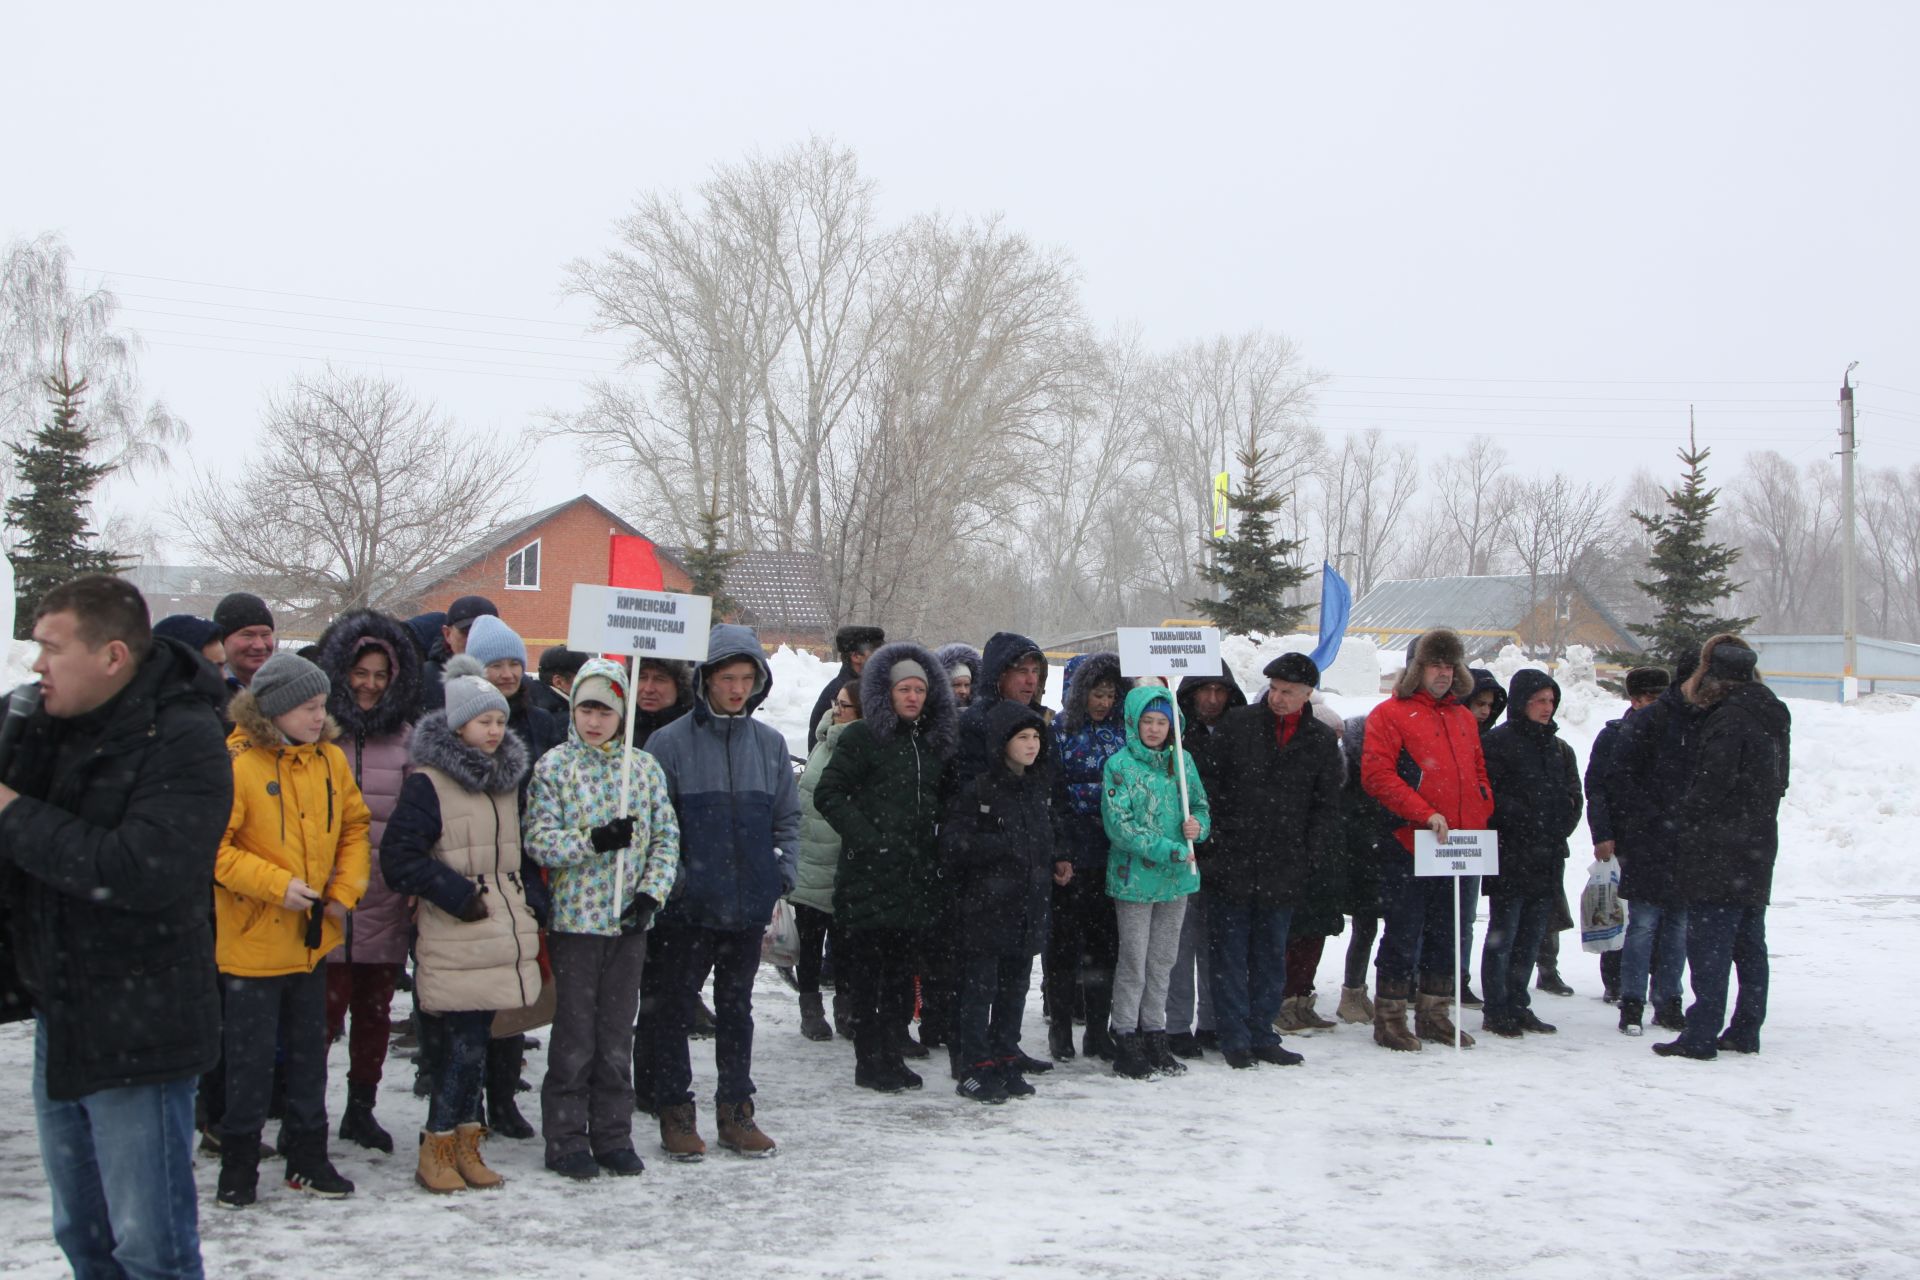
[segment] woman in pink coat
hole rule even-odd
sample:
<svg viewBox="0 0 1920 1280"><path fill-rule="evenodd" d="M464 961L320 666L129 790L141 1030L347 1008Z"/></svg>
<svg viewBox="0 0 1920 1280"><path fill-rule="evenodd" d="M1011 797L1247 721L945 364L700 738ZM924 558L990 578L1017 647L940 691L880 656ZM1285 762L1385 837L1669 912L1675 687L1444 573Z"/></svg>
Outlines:
<svg viewBox="0 0 1920 1280"><path fill-rule="evenodd" d="M371 814L372 873L367 892L349 918L345 942L328 956L327 1005L329 1041L340 1039L352 1014L349 1044L349 1098L338 1136L389 1154L393 1140L372 1115L388 1047L391 997L407 957L410 925L407 899L388 888L380 872L379 845L405 779L412 725L421 713L422 677L418 652L400 621L370 610L354 610L339 617L322 637L316 661L332 682L327 711L343 730L337 744L344 750Z"/></svg>

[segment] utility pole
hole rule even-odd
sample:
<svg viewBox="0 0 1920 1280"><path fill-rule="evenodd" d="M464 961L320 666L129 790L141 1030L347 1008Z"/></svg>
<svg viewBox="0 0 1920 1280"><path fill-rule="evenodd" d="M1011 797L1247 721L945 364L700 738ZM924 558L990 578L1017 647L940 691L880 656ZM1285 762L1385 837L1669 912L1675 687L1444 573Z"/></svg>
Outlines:
<svg viewBox="0 0 1920 1280"><path fill-rule="evenodd" d="M1856 447L1854 389L1849 381L1858 361L1849 364L1844 374L1840 397L1841 420L1840 424L1843 503L1843 617L1843 701L1854 701L1858 695L1856 637L1855 460Z"/></svg>

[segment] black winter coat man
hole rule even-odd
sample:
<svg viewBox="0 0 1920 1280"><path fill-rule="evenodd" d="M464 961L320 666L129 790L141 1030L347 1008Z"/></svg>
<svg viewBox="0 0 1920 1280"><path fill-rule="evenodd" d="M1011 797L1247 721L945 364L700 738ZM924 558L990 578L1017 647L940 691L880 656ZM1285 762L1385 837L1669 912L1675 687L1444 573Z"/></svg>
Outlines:
<svg viewBox="0 0 1920 1280"><path fill-rule="evenodd" d="M1246 902L1265 907L1296 906L1305 894L1313 866L1330 864L1340 856L1344 832L1342 789L1344 771L1337 736L1306 707L1299 714L1296 729L1283 747L1276 739L1277 716L1265 697L1253 704L1227 713L1217 747L1218 781L1207 781L1214 831L1199 864L1203 888L1211 900Z"/></svg>
<svg viewBox="0 0 1920 1280"><path fill-rule="evenodd" d="M1683 841L1678 810L1694 777L1699 756L1704 710L1688 702L1678 681L1667 688L1654 703L1622 720L1605 766L1609 824L1621 870L1620 897L1656 905L1685 905L1675 870Z"/></svg>
<svg viewBox="0 0 1920 1280"><path fill-rule="evenodd" d="M1678 805L1676 826L1682 834L1675 862L1675 886L1683 901L1757 907L1769 904L1772 875L1778 852L1777 812L1790 778L1790 712L1766 685L1752 681L1734 686L1706 716L1701 729L1698 758L1686 793Z"/></svg>
<svg viewBox="0 0 1920 1280"><path fill-rule="evenodd" d="M818 743L820 736L819 726L840 690L846 685L861 680L853 664L854 653L869 653L886 643L885 630L871 626L851 625L839 628L835 637L835 647L842 660L840 668L818 696L809 717L807 745L809 756Z"/></svg>
<svg viewBox="0 0 1920 1280"><path fill-rule="evenodd" d="M7 903L19 976L47 1030L49 1096L68 1101L108 1088L164 1083L202 1075L219 1057L220 1025L210 908L214 863L232 806L232 772L218 714L228 694L221 676L187 646L157 637L130 684L103 707L63 721L40 711L30 718L3 780L20 795L0 813L0 895Z"/></svg>
<svg viewBox="0 0 1920 1280"><path fill-rule="evenodd" d="M1005 745L1022 729L1033 728L1046 740L1046 727L1032 710L1002 699L988 715L987 733L995 758L986 772L955 780L941 837L942 851L958 904L962 950L972 954L1027 956L1038 954L1045 943L1050 919L1053 863L1055 856L1052 784L1036 766L1016 776L1005 760Z"/></svg>
<svg viewBox="0 0 1920 1280"><path fill-rule="evenodd" d="M1556 713L1560 700L1560 686L1543 672L1523 668L1512 677L1506 720L1483 739L1487 773L1495 801L1491 826L1499 835L1499 874L1483 879L1483 893L1489 897L1559 897L1568 853L1567 840L1578 827L1584 804L1582 781L1575 752L1559 737L1556 723L1538 724L1527 717L1526 707L1536 693L1551 689Z"/></svg>

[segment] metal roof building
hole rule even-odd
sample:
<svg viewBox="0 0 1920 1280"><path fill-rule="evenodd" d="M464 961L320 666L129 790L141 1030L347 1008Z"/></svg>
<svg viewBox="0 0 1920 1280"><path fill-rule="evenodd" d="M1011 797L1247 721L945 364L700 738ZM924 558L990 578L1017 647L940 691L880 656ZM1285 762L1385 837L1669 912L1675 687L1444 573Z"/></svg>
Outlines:
<svg viewBox="0 0 1920 1280"><path fill-rule="evenodd" d="M1750 635L1743 636L1759 655L1759 669L1767 684L1780 696L1843 702L1843 638L1839 635ZM1856 638L1858 692L1864 694L1872 692L1920 695L1920 645L1862 636Z"/></svg>
<svg viewBox="0 0 1920 1280"><path fill-rule="evenodd" d="M1372 635L1384 646L1441 626L1461 632L1472 657L1490 657L1508 642L1534 648L1580 643L1597 649L1638 651L1641 645L1603 605L1577 584L1563 591L1545 575L1531 585L1528 574L1448 577L1380 582L1354 605L1347 627L1348 633Z"/></svg>

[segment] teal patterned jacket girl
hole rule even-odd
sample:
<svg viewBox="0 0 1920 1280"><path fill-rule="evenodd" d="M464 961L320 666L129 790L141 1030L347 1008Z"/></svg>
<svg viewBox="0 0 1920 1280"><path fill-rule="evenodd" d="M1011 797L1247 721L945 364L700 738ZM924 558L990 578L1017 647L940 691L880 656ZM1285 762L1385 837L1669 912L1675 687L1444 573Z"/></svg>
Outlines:
<svg viewBox="0 0 1920 1280"><path fill-rule="evenodd" d="M551 932L618 937L622 912L641 892L664 905L675 882L679 861L680 831L664 773L654 757L642 750L634 750L630 807L634 822L632 843L625 851L625 891L622 902L613 902L618 852L596 852L590 840L591 829L619 817L623 732L597 748L582 740L570 714L568 741L544 754L535 767L523 822L522 847L550 872ZM599 657L584 663L574 682L577 691L588 676L605 676L620 690L628 690L627 672L620 665Z"/></svg>
<svg viewBox="0 0 1920 1280"><path fill-rule="evenodd" d="M1107 896L1117 901L1143 903L1171 902L1199 889L1201 879L1180 831L1183 822L1178 781L1173 772L1172 735L1179 733L1168 689L1157 686L1141 686L1128 691L1123 709L1128 744L1106 761L1103 771L1102 820L1110 845L1107 875ZM1196 843L1206 839L1211 830L1208 800L1191 755L1182 754L1191 814L1201 825ZM1139 735L1139 718L1151 708L1167 716L1171 725L1168 744L1158 749L1146 748Z"/></svg>

